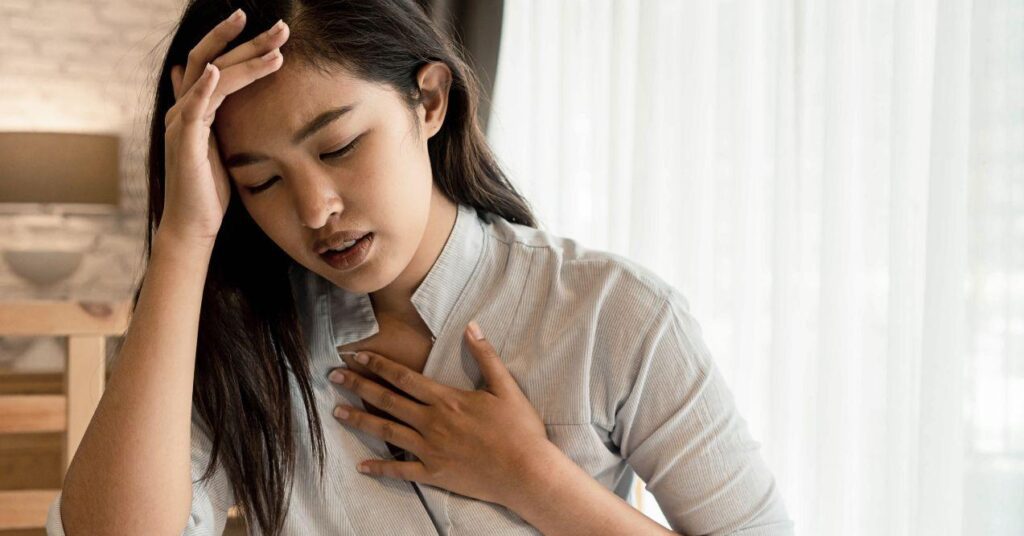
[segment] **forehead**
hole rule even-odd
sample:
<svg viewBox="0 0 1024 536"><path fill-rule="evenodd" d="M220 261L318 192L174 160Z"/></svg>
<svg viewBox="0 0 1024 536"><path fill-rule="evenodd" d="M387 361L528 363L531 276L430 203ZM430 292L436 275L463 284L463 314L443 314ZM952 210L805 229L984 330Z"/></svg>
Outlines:
<svg viewBox="0 0 1024 536"><path fill-rule="evenodd" d="M278 71L259 79L226 97L218 109L214 126L219 143L228 150L248 150L251 144L287 140L311 119L325 110L360 101L359 108L370 107L386 93L381 86L362 80L340 67L334 67L329 74L300 62L289 63L287 59Z"/></svg>

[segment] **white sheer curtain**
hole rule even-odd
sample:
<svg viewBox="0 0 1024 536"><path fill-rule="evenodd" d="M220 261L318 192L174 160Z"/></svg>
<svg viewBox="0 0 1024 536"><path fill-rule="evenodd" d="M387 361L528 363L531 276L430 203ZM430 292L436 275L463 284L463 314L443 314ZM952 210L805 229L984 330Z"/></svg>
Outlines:
<svg viewBox="0 0 1024 536"><path fill-rule="evenodd" d="M1024 4L1018 0L778 0L773 2L652 0L506 0L501 52L488 134L500 158L550 231L629 257L652 269L686 294L711 348L782 489L800 535L1024 535ZM653 497L646 495L643 510L662 522Z"/></svg>

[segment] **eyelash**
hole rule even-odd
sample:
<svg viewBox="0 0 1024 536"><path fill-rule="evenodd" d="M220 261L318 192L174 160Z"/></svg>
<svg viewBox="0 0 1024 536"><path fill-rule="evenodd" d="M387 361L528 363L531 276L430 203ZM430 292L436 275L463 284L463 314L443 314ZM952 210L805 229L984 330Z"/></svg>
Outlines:
<svg viewBox="0 0 1024 536"><path fill-rule="evenodd" d="M320 158L340 158L345 156L355 149L361 140L362 135L360 135L349 144L335 151L322 154ZM258 185L244 188L252 194L256 194L265 190L279 179L279 176L275 176Z"/></svg>

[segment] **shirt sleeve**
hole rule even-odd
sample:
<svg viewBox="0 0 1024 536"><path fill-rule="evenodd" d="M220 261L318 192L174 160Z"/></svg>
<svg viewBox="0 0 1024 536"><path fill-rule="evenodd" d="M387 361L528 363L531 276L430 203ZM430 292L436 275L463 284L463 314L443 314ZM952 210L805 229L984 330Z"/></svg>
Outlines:
<svg viewBox="0 0 1024 536"><path fill-rule="evenodd" d="M225 527L229 508L235 503L229 480L220 463L210 478L202 482L198 482L209 463L211 443L207 435L199 424L197 415L193 412L191 432L191 470L193 484L191 510L187 525L183 532L183 536L208 536L221 535ZM60 508L62 493L58 492L48 511L46 526L47 536L64 536Z"/></svg>
<svg viewBox="0 0 1024 536"><path fill-rule="evenodd" d="M699 325L689 312L688 301L674 288L655 315L641 345L631 387L617 407L612 438L626 462L646 484L673 530L686 535L788 536L793 534L793 528L774 478L759 454L760 444L751 438L745 421L738 412L732 395L703 342Z"/></svg>

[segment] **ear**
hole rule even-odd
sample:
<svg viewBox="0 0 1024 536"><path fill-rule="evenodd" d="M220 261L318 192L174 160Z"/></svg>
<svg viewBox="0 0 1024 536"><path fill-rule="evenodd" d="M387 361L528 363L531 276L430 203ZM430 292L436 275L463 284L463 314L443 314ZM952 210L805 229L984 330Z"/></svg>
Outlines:
<svg viewBox="0 0 1024 536"><path fill-rule="evenodd" d="M416 111L423 121L425 138L428 139L438 132L443 124L447 108L448 94L452 79L452 74L448 66L442 62L432 62L421 67L417 75L417 79L422 97L421 108Z"/></svg>

